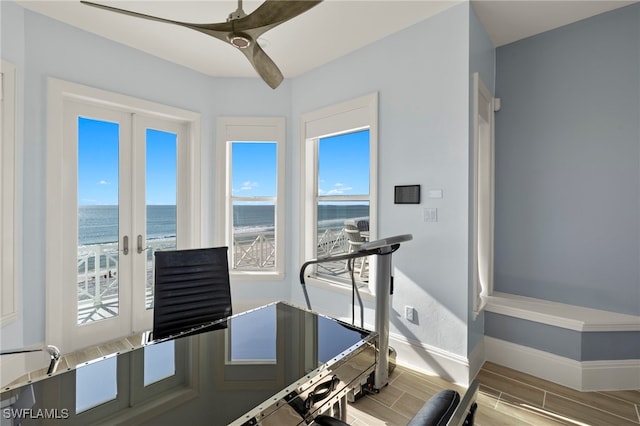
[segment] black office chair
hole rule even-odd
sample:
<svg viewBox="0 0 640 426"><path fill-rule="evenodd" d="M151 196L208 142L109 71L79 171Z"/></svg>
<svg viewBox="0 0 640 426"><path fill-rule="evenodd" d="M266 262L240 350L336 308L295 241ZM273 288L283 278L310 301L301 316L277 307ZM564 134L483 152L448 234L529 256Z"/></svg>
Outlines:
<svg viewBox="0 0 640 426"><path fill-rule="evenodd" d="M440 392L429 399L408 424L407 426L446 426L458 407L461 401L459 393L452 389L448 389ZM318 426L350 426L346 423L333 417L325 415L319 415L314 420L314 424ZM464 424L470 426L474 424L473 415L475 411L475 406L466 417Z"/></svg>
<svg viewBox="0 0 640 426"><path fill-rule="evenodd" d="M232 314L231 299L227 255L228 247L211 248L155 252L155 262L154 269L155 277L153 327L153 340L161 339L175 334L187 332L196 327L208 324L214 321L228 317Z"/></svg>

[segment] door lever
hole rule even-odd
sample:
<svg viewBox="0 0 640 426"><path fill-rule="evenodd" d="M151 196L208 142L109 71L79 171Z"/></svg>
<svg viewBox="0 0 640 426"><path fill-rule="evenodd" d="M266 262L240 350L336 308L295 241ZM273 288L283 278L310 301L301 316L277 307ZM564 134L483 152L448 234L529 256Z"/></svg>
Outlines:
<svg viewBox="0 0 640 426"><path fill-rule="evenodd" d="M140 233L137 237L137 253L140 254L147 248L143 248L143 238L141 234Z"/></svg>
<svg viewBox="0 0 640 426"><path fill-rule="evenodd" d="M129 251L129 239L127 235L126 234L123 238L123 253L124 255L128 255Z"/></svg>

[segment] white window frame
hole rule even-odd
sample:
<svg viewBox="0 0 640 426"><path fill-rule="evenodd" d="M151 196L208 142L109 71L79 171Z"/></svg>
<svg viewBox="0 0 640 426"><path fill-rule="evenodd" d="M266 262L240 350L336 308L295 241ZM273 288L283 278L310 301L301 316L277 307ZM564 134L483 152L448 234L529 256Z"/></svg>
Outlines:
<svg viewBox="0 0 640 426"><path fill-rule="evenodd" d="M286 133L284 117L219 117L217 121L216 166L216 204L217 244L229 247L230 252L233 248L233 231L232 224L233 200L254 201L269 201L275 203L275 265L273 269L254 271L234 269L231 264L229 270L230 276L235 279L251 280L280 279L284 278L285 262L285 196L286 192L285 177L285 156L286 150L285 141ZM232 142L272 142L277 144L277 171L276 197L233 197L232 189L231 146ZM233 262L233 254L229 254L229 262Z"/></svg>
<svg viewBox="0 0 640 426"><path fill-rule="evenodd" d="M17 172L16 149L17 145L16 134L16 69L14 65L2 60L0 89L2 130L0 144L0 285L1 304L0 309L0 327L16 320L18 313L18 255L16 218L17 201L16 180Z"/></svg>
<svg viewBox="0 0 640 426"><path fill-rule="evenodd" d="M475 319L484 309L488 297L493 294L494 258L494 200L495 150L494 119L495 103L492 95L480 78L479 73L473 73L473 162L472 166L473 192L473 229L472 233L473 257L473 304L472 308Z"/></svg>
<svg viewBox="0 0 640 426"><path fill-rule="evenodd" d="M317 220L318 184L318 141L322 138L369 129L369 196L361 199L369 202L369 238L374 241L377 237L378 163L378 92L374 93L353 99L304 114L301 118L301 155L303 192L301 209L302 217L300 233L301 237L302 257L301 262L317 257ZM307 275L305 283L342 292L350 292L351 286L337 280L331 280L324 276L317 276L315 268L309 267L306 271ZM375 256L370 261L369 288L363 289L365 293L374 294L375 272ZM360 196L349 196L348 200L357 200Z"/></svg>
<svg viewBox="0 0 640 426"><path fill-rule="evenodd" d="M181 123L186 127L186 139L188 147L182 155L178 154L179 168L189 171L179 185L183 190L178 192L186 208L177 212L179 219L177 232L180 236L179 249L200 247L202 223L201 206L201 169L200 114L145 100L53 78L48 78L47 164L46 209L46 324L45 336L46 341L56 345L64 352L67 339L64 327L64 316L63 307L69 303L64 301L64 284L68 282L69 268L64 263L67 240L63 233L64 229L70 229L69 215L65 215L65 204L70 192L65 186L65 167L71 154L65 150L64 135L64 121L69 103L77 103ZM150 313L146 312L140 316L134 316L131 326L132 331L143 331L142 324L147 322Z"/></svg>

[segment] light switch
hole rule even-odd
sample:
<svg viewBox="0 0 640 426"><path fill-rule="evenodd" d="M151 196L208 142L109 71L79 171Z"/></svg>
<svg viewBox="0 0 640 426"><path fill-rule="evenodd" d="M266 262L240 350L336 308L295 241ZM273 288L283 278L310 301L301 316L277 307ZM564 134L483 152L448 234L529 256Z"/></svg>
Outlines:
<svg viewBox="0 0 640 426"><path fill-rule="evenodd" d="M437 208L430 208L426 207L428 208L424 208L424 222L436 222L438 221L437 214Z"/></svg>
<svg viewBox="0 0 640 426"><path fill-rule="evenodd" d="M432 190L428 190L428 195L427 193L428 198L433 199L442 199L443 197L443 190L441 189L430 189Z"/></svg>

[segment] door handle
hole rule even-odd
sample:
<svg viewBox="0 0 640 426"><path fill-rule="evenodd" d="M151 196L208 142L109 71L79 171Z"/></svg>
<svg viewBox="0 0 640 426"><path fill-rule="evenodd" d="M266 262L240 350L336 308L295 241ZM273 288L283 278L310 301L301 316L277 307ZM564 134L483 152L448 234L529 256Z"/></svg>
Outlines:
<svg viewBox="0 0 640 426"><path fill-rule="evenodd" d="M141 234L140 233L137 237L137 253L140 254L144 251L147 249L143 247L143 238Z"/></svg>
<svg viewBox="0 0 640 426"><path fill-rule="evenodd" d="M129 239L127 235L126 234L123 238L123 253L124 255L128 255L129 251Z"/></svg>

